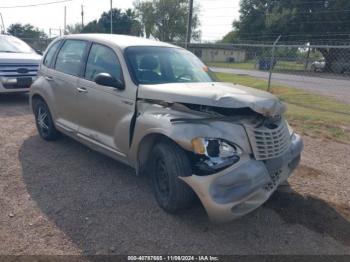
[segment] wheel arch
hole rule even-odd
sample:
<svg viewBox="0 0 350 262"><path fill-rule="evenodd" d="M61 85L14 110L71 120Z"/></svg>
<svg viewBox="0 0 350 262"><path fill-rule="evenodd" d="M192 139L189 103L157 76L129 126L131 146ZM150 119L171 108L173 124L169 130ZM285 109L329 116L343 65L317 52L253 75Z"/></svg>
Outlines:
<svg viewBox="0 0 350 262"><path fill-rule="evenodd" d="M47 104L47 103L42 95L41 95L37 93L33 94L30 98L30 107L33 113L34 111L34 101L36 101L41 100Z"/></svg>
<svg viewBox="0 0 350 262"><path fill-rule="evenodd" d="M56 119L56 115L55 111L53 107L50 103L48 97L45 97L43 94L39 93L36 92L36 93L31 94L30 99L30 107L33 113L34 113L34 101L40 100L44 102L47 106L49 109L50 113L54 120Z"/></svg>
<svg viewBox="0 0 350 262"><path fill-rule="evenodd" d="M151 152L155 144L160 142L165 141L176 144L177 145L182 148L181 145L174 140L168 136L162 133L151 133L146 135L141 139L141 140L138 146L137 153L137 159L136 170L138 175L142 175L145 174L148 166L149 161L148 161L151 154Z"/></svg>

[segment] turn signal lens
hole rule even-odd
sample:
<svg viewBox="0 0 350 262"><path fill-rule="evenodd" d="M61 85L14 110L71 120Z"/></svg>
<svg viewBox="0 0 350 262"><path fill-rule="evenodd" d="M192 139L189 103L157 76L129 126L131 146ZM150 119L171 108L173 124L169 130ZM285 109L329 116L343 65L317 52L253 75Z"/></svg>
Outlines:
<svg viewBox="0 0 350 262"><path fill-rule="evenodd" d="M196 154L198 154L202 155L206 153L206 143L204 139L202 138L193 138L191 142L193 150Z"/></svg>

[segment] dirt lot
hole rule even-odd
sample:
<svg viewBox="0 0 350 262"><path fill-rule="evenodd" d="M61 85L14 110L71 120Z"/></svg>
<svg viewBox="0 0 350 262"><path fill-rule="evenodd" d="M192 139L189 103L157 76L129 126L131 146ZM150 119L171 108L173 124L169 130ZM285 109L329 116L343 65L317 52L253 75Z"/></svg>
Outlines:
<svg viewBox="0 0 350 262"><path fill-rule="evenodd" d="M350 254L350 145L346 145L304 137L306 146L302 161L302 165L290 180L291 188L287 187L280 190L261 208L241 219L222 225L216 225L209 222L202 207L198 205L180 216L171 216L159 209L153 197L148 178L135 176L133 170L128 167L90 150L68 138L52 143L45 142L38 137L33 122L33 118L28 109L27 96L22 95L15 96L0 96L0 254L187 254Z"/></svg>

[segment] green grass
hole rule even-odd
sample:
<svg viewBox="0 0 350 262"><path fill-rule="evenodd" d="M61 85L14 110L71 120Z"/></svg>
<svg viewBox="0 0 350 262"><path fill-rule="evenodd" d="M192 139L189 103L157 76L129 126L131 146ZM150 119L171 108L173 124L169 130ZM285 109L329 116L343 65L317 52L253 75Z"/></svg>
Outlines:
<svg viewBox="0 0 350 262"><path fill-rule="evenodd" d="M314 137L319 137L332 139L345 142L350 142L350 105L336 101L327 97L318 95L301 90L277 84L273 84L271 87L271 92L277 96L288 105L287 116L291 125L299 132ZM267 90L267 81L254 78L254 77L236 75L230 74L218 73L216 74L221 81L239 84L263 90Z"/></svg>
<svg viewBox="0 0 350 262"><path fill-rule="evenodd" d="M254 70L256 66L254 61L249 61L251 62L233 63L221 62L217 62L207 63L208 66L213 67L219 67L228 68L241 69Z"/></svg>
<svg viewBox="0 0 350 262"><path fill-rule="evenodd" d="M251 60L250 61L244 62L231 63L225 62L215 62L207 63L207 65L211 67L232 68L237 69L254 70L258 70L257 63L257 61ZM275 67L274 66L274 71L281 71L279 72L288 71L302 71L305 69L305 65L303 63L299 63L292 61L278 61Z"/></svg>

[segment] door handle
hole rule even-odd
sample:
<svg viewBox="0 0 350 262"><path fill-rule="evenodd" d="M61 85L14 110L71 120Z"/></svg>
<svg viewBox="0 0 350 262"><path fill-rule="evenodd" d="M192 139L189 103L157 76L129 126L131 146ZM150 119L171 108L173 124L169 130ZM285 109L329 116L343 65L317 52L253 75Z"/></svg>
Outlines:
<svg viewBox="0 0 350 262"><path fill-rule="evenodd" d="M52 76L45 76L45 79L48 81L53 81L54 80Z"/></svg>
<svg viewBox="0 0 350 262"><path fill-rule="evenodd" d="M77 90L79 93L87 93L88 92L86 88L80 87L78 87Z"/></svg>

